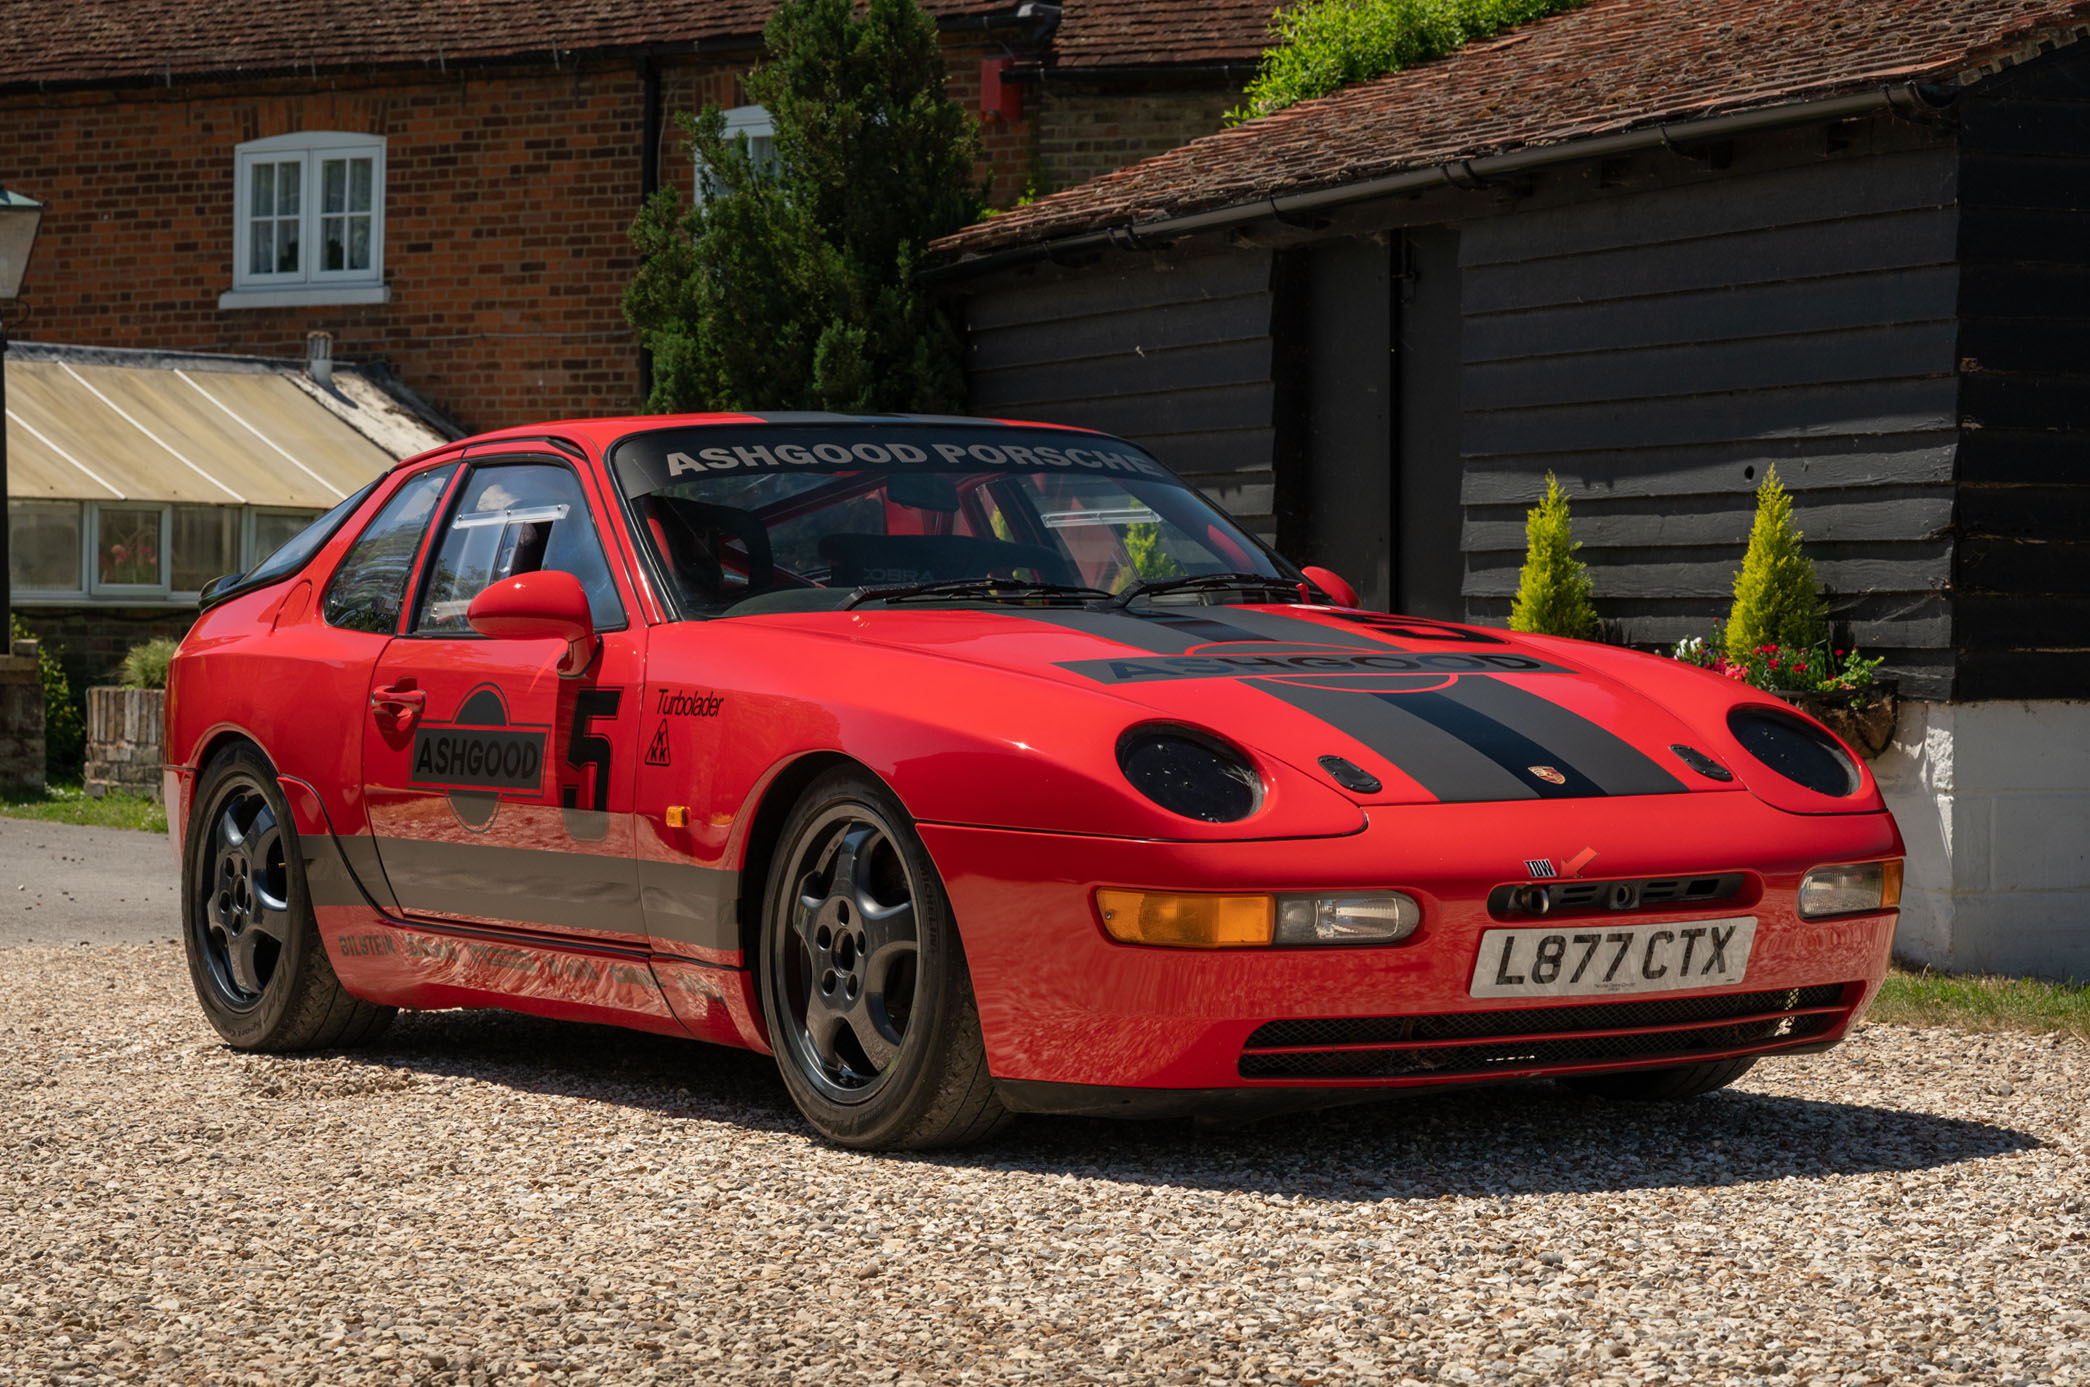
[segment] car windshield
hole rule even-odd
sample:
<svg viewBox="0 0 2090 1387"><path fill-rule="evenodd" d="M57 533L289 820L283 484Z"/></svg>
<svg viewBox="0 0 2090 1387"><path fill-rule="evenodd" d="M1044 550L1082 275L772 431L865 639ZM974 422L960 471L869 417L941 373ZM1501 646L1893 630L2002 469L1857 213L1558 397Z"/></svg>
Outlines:
<svg viewBox="0 0 2090 1387"><path fill-rule="evenodd" d="M1299 577L1188 485L1134 446L1107 436L1059 430L870 422L813 426L720 426L658 430L621 441L610 457L642 545L649 547L684 617L823 608L913 600L1102 601L1148 586L1201 598L1231 575L1289 585Z"/></svg>

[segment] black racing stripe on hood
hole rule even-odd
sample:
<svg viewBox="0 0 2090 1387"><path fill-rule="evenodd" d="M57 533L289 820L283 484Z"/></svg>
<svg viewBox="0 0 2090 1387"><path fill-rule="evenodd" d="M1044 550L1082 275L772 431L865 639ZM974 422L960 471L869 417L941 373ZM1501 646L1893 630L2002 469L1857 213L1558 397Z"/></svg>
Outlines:
<svg viewBox="0 0 2090 1387"><path fill-rule="evenodd" d="M1276 612L1241 610L1228 611L1227 619L1233 625L1249 633L1248 639L1299 644L1312 644L1371 650L1384 650L1395 643L1369 634L1363 630L1336 626L1323 622Z"/></svg>
<svg viewBox="0 0 2090 1387"><path fill-rule="evenodd" d="M1255 642L1267 639L1239 619L1252 614L1223 609L1190 608L1168 610L1126 611L1125 615L1140 623L1194 638L1197 644ZM1224 619L1210 613L1225 612Z"/></svg>
<svg viewBox="0 0 2090 1387"><path fill-rule="evenodd" d="M1275 613L1220 607L1144 608L1109 611L1062 609L1012 609L1009 614L1110 640L1152 654L1179 655L1204 645L1235 643L1276 643L1384 650L1390 643L1353 631Z"/></svg>
<svg viewBox="0 0 2090 1387"><path fill-rule="evenodd" d="M1648 795L1686 792L1686 787L1654 761L1604 727L1507 679L1463 678L1443 693L1445 697L1516 732L1572 763L1608 795Z"/></svg>
<svg viewBox="0 0 2090 1387"><path fill-rule="evenodd" d="M1451 689L1441 692L1370 695L1375 699L1391 703L1402 712L1426 722L1474 749L1512 776L1522 777L1541 798L1603 798L1608 792L1558 749L1546 746L1475 707L1457 692L1471 681L1463 679ZM1559 785L1539 778L1533 767L1548 767L1564 778Z"/></svg>
<svg viewBox="0 0 2090 1387"><path fill-rule="evenodd" d="M1044 623L1125 645L1151 654L1180 655L1197 646L1225 638L1199 632L1182 631L1123 613L1060 609L1015 609L997 613ZM1242 633L1231 638L1252 640L1256 637Z"/></svg>
<svg viewBox="0 0 2090 1387"><path fill-rule="evenodd" d="M1317 718L1375 752L1444 802L1490 802L1538 798L1542 785L1524 772L1513 773L1462 737L1405 708L1408 700L1427 695L1383 695L1256 679L1253 686Z"/></svg>

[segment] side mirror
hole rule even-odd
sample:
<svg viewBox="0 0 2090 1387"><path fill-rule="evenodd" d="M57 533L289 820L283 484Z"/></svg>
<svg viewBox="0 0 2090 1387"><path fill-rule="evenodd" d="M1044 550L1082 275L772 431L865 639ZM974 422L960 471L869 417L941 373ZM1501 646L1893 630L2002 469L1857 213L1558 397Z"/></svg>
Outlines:
<svg viewBox="0 0 2090 1387"><path fill-rule="evenodd" d="M529 640L554 639L565 642L569 648L557 667L562 676L579 675L591 665L599 647L585 590L575 576L562 571L540 570L493 583L473 598L466 612L468 624L481 635L496 639Z"/></svg>
<svg viewBox="0 0 2090 1387"><path fill-rule="evenodd" d="M1352 586L1332 571L1322 567L1309 565L1299 570L1311 583L1330 596L1337 606L1354 608L1358 606L1358 595Z"/></svg>

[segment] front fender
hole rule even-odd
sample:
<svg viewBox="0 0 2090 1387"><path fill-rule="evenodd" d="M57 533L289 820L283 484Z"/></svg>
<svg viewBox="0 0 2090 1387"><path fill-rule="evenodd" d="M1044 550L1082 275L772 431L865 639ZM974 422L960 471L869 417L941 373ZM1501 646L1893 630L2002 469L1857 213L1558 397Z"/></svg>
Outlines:
<svg viewBox="0 0 2090 1387"><path fill-rule="evenodd" d="M1741 706L1767 707L1806 721L1834 738L1833 730L1773 696L1700 667L1663 656L1576 641L1529 637L1531 644L1556 646L1562 656L1613 678L1656 701L1689 726L1697 736L1699 748L1725 764L1747 790L1769 806L1793 814L1868 814L1885 812L1885 802L1863 757L1846 746L1861 782L1853 794L1837 798L1819 794L1780 776L1747 753L1728 727L1728 713Z"/></svg>

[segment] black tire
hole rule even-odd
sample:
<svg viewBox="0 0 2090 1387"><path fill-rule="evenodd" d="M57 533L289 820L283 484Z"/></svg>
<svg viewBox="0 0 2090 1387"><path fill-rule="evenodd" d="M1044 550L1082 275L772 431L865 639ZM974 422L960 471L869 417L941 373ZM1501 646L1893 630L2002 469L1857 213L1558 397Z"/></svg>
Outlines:
<svg viewBox="0 0 2090 1387"><path fill-rule="evenodd" d="M186 835L182 872L183 936L193 984L206 1017L229 1045L241 1050L279 1052L352 1046L374 1038L390 1023L396 1009L359 1001L340 985L322 942L311 906L296 830L269 762L258 749L244 743L215 757L199 778Z"/></svg>
<svg viewBox="0 0 2090 1387"><path fill-rule="evenodd" d="M1558 1080L1566 1087L1598 1097L1628 1101L1673 1101L1694 1097L1726 1087L1747 1073L1755 1065L1757 1057L1749 1056L1673 1067L1576 1076Z"/></svg>
<svg viewBox="0 0 2090 1387"><path fill-rule="evenodd" d="M904 807L865 772L843 769L823 775L806 790L784 825L770 869L764 903L759 964L764 1017L782 1076L798 1108L821 1135L839 1145L863 1149L923 1149L976 1143L999 1129L1008 1119L988 1071L970 979L946 893Z"/></svg>

